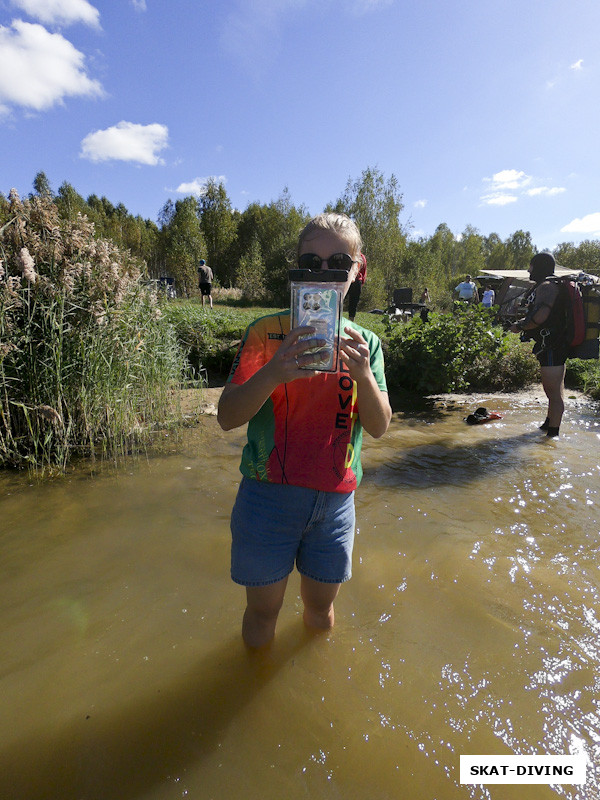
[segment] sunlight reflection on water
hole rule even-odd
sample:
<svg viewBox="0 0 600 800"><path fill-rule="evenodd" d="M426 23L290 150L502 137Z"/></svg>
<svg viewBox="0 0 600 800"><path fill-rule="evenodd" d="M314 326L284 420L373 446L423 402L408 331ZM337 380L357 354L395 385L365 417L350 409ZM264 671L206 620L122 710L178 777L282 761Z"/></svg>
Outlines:
<svg viewBox="0 0 600 800"><path fill-rule="evenodd" d="M591 800L599 795L598 775L590 770L587 787L462 787L457 780L460 753L584 753L597 762L600 755L600 674L598 458L599 415L594 405L570 404L560 441L546 441L537 431L539 404L477 397L468 406L457 401L417 413L397 414L387 437L365 443L365 479L357 494L357 530L353 580L343 587L336 605L337 625L331 635L313 638L303 632L297 577L291 579L275 645L268 654L251 658L239 644L243 591L229 582L229 515L235 494L243 433L222 434L213 418L187 433L182 446L89 476L81 470L64 479L40 484L10 475L0 477L2 568L1 684L0 795L30 800L222 798L397 798L565 798ZM468 427L462 420L473 407L495 403L504 419L492 425Z"/></svg>

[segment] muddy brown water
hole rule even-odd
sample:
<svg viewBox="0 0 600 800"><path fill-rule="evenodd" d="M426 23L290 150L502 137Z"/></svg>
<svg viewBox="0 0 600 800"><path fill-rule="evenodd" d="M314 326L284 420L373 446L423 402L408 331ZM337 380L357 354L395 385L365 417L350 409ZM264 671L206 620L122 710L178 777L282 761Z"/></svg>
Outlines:
<svg viewBox="0 0 600 800"><path fill-rule="evenodd" d="M343 586L336 605L337 625L331 634L311 636L303 630L297 576L291 579L274 646L266 655L248 655L239 638L244 591L228 580L229 516L236 489L243 432L222 433L213 417L206 417L177 444L165 437L161 453L93 470L82 468L63 479L39 483L13 474L0 475L1 608L0 643L0 797L7 800L193 800L337 798L348 800L491 798L495 800L565 798L588 800L599 797L600 719L600 505L600 410L582 398L569 399L561 440L547 440L536 430L543 417L542 399L534 394L511 397L446 398L419 410L396 413L387 437L364 443L365 478L357 494L358 525L352 581ZM468 786L459 784L460 754L585 753L589 759L587 786L509 785ZM501 412L503 420L484 426L467 426L462 419L480 404Z"/></svg>

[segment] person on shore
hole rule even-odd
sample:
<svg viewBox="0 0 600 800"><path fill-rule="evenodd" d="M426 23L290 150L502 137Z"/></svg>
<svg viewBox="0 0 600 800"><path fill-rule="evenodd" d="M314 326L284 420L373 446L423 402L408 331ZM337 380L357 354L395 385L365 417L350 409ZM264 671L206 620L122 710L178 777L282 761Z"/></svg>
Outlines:
<svg viewBox="0 0 600 800"><path fill-rule="evenodd" d="M525 316L514 323L509 330L515 333L519 333L524 341L534 340L533 353L539 361L542 385L548 400L548 406L546 418L540 428L549 437L557 437L564 412L564 387L565 365L569 348L567 340L565 298L556 281L549 280L555 273L555 260L551 253L541 252L532 257L529 268L529 275L535 286L526 299L525 303L527 310Z"/></svg>
<svg viewBox="0 0 600 800"><path fill-rule="evenodd" d="M420 297L419 302L421 304L428 305L431 301L429 293L429 292L427 287L425 287Z"/></svg>
<svg viewBox="0 0 600 800"><path fill-rule="evenodd" d="M365 255L361 253L360 255L361 263L357 275L350 285L347 296L348 298L348 314L350 321L354 322L361 294L362 288L366 279L367 269L367 260Z"/></svg>
<svg viewBox="0 0 600 800"><path fill-rule="evenodd" d="M373 332L343 320L338 372L316 372L308 368L322 356L309 350L325 345L311 326L290 329L290 311L260 317L246 329L218 406L218 423L227 431L249 423L240 468L242 478L231 517L232 544L231 578L246 588L246 605L242 626L243 641L252 649L266 645L273 639L290 572L296 567L300 573L305 625L311 630L328 630L334 625L334 602L342 583L350 579L355 517L354 492L363 476L360 459L363 429L377 439L385 434L392 414L388 398L381 342ZM361 265L361 236L355 223L343 214L326 213L313 218L300 233L297 251L299 268L346 270L345 296Z"/></svg>
<svg viewBox="0 0 600 800"><path fill-rule="evenodd" d="M454 290L454 296L460 301L470 303L479 303L479 297L476 284L472 280L471 275L467 274L464 281L457 285Z"/></svg>
<svg viewBox="0 0 600 800"><path fill-rule="evenodd" d="M212 290L213 272L204 259L200 259L198 264L199 286L201 294L201 302L203 307L205 302L205 297L208 298L211 310L213 307Z"/></svg>

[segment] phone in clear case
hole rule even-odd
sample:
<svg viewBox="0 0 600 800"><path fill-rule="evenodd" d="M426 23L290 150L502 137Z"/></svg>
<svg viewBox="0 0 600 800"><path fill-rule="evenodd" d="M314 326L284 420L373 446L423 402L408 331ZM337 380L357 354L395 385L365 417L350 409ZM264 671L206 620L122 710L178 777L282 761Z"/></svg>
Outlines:
<svg viewBox="0 0 600 800"><path fill-rule="evenodd" d="M317 371L334 372L338 370L339 352L339 344L344 288L347 274L343 272L326 270L317 273L306 270L292 270L290 274L291 280L291 327L310 326L315 327L315 333L302 338L317 338L326 340L325 346L311 349L306 352L320 355L318 359L309 364L303 365L303 369Z"/></svg>

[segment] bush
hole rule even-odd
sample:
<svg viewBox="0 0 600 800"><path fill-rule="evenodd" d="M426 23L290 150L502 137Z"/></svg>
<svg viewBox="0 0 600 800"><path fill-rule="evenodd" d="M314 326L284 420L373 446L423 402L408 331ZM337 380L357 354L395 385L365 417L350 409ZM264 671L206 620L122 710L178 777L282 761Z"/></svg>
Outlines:
<svg viewBox="0 0 600 800"><path fill-rule="evenodd" d="M567 361L565 380L565 385L569 388L582 390L591 397L600 401L600 369L598 360L588 360L575 359Z"/></svg>
<svg viewBox="0 0 600 800"><path fill-rule="evenodd" d="M61 219L51 197L36 197L22 202L14 190L0 212L0 466L64 466L74 453L94 454L99 444L106 452L123 447L143 436L160 420L164 421L172 404L171 388L179 382L185 363L171 328L162 322L156 296L140 285L141 264L107 240L94 238L94 225L80 215L73 221Z"/></svg>
<svg viewBox="0 0 600 800"><path fill-rule="evenodd" d="M495 324L492 312L482 307L456 304L453 313L447 314L432 313L427 323L417 317L406 323L390 323L387 344L386 371L390 388L425 394L502 388L502 370L510 368L512 372L509 384L525 379L529 372L522 365L522 356L509 356L511 341L508 334Z"/></svg>
<svg viewBox="0 0 600 800"><path fill-rule="evenodd" d="M202 377L202 368L218 374L228 373L231 366L239 343L248 325L260 316L275 313L275 309L265 308L247 308L215 307L211 310L194 300L174 301L166 305L164 311L166 320L173 326L179 343L186 355L195 378Z"/></svg>

